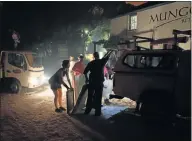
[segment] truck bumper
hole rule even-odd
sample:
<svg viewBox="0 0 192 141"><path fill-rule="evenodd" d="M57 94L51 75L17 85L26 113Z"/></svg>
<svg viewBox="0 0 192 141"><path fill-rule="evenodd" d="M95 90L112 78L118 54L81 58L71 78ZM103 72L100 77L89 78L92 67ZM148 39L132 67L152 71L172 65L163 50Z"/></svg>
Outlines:
<svg viewBox="0 0 192 141"><path fill-rule="evenodd" d="M28 86L28 88L33 89L34 88L38 88L42 86L45 86L45 82L44 84L43 82L38 84L33 84L29 83Z"/></svg>

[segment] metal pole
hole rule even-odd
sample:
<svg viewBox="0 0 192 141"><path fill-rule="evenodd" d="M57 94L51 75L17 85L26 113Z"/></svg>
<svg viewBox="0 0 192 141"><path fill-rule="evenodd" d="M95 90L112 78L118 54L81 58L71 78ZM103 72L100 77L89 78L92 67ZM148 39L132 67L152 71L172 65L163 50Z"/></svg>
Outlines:
<svg viewBox="0 0 192 141"><path fill-rule="evenodd" d="M96 43L94 43L94 52L96 52Z"/></svg>
<svg viewBox="0 0 192 141"><path fill-rule="evenodd" d="M134 37L134 48L138 50L139 49L135 46L137 46L136 39L137 41L137 37Z"/></svg>
<svg viewBox="0 0 192 141"><path fill-rule="evenodd" d="M177 50L177 33L174 33L174 41L173 50Z"/></svg>

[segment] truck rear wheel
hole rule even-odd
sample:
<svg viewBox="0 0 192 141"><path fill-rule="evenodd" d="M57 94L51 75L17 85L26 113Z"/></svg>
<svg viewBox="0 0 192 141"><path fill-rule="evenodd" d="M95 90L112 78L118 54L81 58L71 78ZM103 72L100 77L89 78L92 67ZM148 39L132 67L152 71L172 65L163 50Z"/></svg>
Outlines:
<svg viewBox="0 0 192 141"><path fill-rule="evenodd" d="M10 87L11 93L20 94L22 88L20 82L18 80L14 79L13 79L10 84Z"/></svg>
<svg viewBox="0 0 192 141"><path fill-rule="evenodd" d="M141 103L139 111L140 111L142 117L144 117L144 119L151 120L149 119L160 120L164 122L170 122L170 120L172 120L174 116L174 102L173 104L174 99L170 93L162 90L148 90L150 91L145 91L141 96L140 103Z"/></svg>

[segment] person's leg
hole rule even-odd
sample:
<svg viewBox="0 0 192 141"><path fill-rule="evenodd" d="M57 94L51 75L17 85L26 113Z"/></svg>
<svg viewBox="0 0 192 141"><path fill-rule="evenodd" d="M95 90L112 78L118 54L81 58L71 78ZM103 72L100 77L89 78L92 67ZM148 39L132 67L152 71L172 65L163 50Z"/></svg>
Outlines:
<svg viewBox="0 0 192 141"><path fill-rule="evenodd" d="M79 76L75 76L74 79L75 77L75 85L74 89L75 97L74 96L75 100L75 104L76 102L78 97L79 89L78 90L79 84Z"/></svg>
<svg viewBox="0 0 192 141"><path fill-rule="evenodd" d="M54 98L55 112L61 112L61 111L58 106L58 93L57 89L52 89L55 96Z"/></svg>
<svg viewBox="0 0 192 141"><path fill-rule="evenodd" d="M62 94L63 96L62 92L62 88L58 88L60 89L57 89L58 94L58 98L59 108L64 111L65 110L67 110L63 107L62 102Z"/></svg>
<svg viewBox="0 0 192 141"><path fill-rule="evenodd" d="M89 114L91 111L93 105L93 101L94 87L90 84L89 83L88 90L88 96L86 105L85 114Z"/></svg>
<svg viewBox="0 0 192 141"><path fill-rule="evenodd" d="M58 109L58 95L57 90L53 90L53 92L55 96L54 97L54 101L55 109Z"/></svg>
<svg viewBox="0 0 192 141"><path fill-rule="evenodd" d="M73 89L75 89L75 77L73 73L70 73L71 77L71 79L70 79Z"/></svg>
<svg viewBox="0 0 192 141"><path fill-rule="evenodd" d="M102 98L103 84L101 84L103 83L99 84L96 86L95 93L95 116L100 116L101 114L101 108Z"/></svg>
<svg viewBox="0 0 192 141"><path fill-rule="evenodd" d="M84 107L81 109L85 110L86 109L87 97L85 99Z"/></svg>

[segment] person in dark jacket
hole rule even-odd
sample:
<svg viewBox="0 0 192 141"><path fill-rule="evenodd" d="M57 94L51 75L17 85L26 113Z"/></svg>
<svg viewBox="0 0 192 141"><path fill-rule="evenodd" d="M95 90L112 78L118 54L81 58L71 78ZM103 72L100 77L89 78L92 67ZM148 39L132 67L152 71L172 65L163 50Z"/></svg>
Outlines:
<svg viewBox="0 0 192 141"><path fill-rule="evenodd" d="M108 61L109 55L110 52L101 59L99 59L99 55L98 52L96 52L92 55L94 56L94 60L90 62L89 62L84 71L85 79L86 79L86 83L89 83L88 90L88 97L86 105L85 113L83 114L89 114L91 112L92 108L95 108L95 116L100 116L101 114L101 109L102 93L103 89L104 75L104 67L107 61ZM89 79L88 78L87 73L90 72Z"/></svg>
<svg viewBox="0 0 192 141"><path fill-rule="evenodd" d="M55 112L61 112L65 110L66 110L62 105L62 92L61 85L63 84L66 89L68 90L72 89L71 83L69 77L68 70L70 66L69 64L69 60L64 60L62 63L62 68L61 68L49 79L49 83L52 90L55 96L54 101L55 107L55 109L56 107ZM63 81L63 78L66 74L67 78L67 79L69 83L70 87Z"/></svg>

